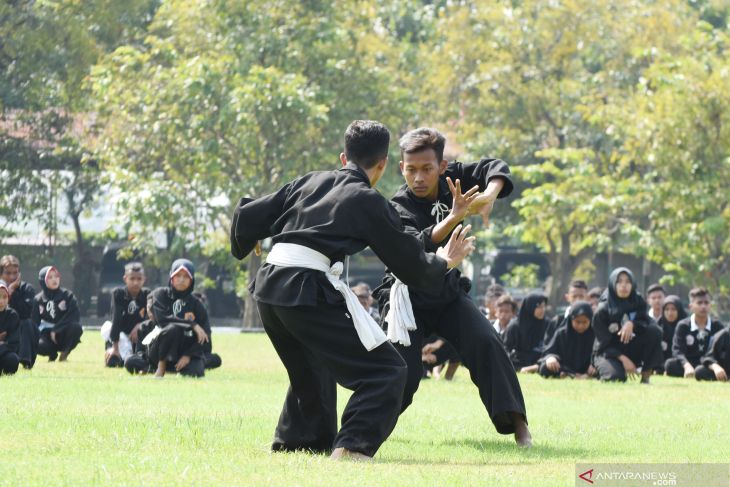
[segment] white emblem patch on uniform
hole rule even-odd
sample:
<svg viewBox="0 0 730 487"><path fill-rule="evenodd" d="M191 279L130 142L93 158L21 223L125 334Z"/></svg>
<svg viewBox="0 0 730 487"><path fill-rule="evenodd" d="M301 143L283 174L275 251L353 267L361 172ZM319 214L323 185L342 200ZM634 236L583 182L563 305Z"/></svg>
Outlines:
<svg viewBox="0 0 730 487"><path fill-rule="evenodd" d="M58 306L59 310L64 311L65 311L67 307L66 302L65 300L64 300L60 302Z"/></svg>
<svg viewBox="0 0 730 487"><path fill-rule="evenodd" d="M133 300L129 302L127 313L130 315L134 315L137 311L138 308L137 305L136 301Z"/></svg>
<svg viewBox="0 0 730 487"><path fill-rule="evenodd" d="M56 314L55 309L55 303L52 301L48 301L47 305L46 306L46 310L52 319L55 319Z"/></svg>
<svg viewBox="0 0 730 487"><path fill-rule="evenodd" d="M173 303L173 313L174 315L179 317L178 315L182 312L183 306L183 302L180 298Z"/></svg>
<svg viewBox="0 0 730 487"><path fill-rule="evenodd" d="M688 346L692 346L695 342L695 337L692 335L690 334L686 336L686 343Z"/></svg>
<svg viewBox="0 0 730 487"><path fill-rule="evenodd" d="M668 346L668 345L666 341L662 341L662 350L665 351L667 350Z"/></svg>
<svg viewBox="0 0 730 487"><path fill-rule="evenodd" d="M611 323L608 329L610 333L616 333L618 332L620 328L618 323Z"/></svg>

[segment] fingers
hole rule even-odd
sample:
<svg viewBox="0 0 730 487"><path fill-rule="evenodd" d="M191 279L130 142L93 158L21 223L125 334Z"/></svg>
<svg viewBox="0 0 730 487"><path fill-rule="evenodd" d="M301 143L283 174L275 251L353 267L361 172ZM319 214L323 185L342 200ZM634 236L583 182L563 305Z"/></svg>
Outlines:
<svg viewBox="0 0 730 487"><path fill-rule="evenodd" d="M450 177L446 177L446 180L450 191L454 197L455 199L458 195L458 194L454 185Z"/></svg>
<svg viewBox="0 0 730 487"><path fill-rule="evenodd" d="M255 246L254 251L255 255L257 256L261 256L262 250L260 241L258 241Z"/></svg>

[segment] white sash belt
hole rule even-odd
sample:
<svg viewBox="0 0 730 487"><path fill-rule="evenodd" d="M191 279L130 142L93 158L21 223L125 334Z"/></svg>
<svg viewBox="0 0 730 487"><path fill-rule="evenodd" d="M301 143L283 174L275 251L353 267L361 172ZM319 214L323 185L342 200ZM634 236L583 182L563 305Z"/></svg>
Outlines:
<svg viewBox="0 0 730 487"><path fill-rule="evenodd" d="M354 326L360 340L366 349L370 351L387 341L385 334L375 321L359 302L356 296L344 281L340 280L340 276L343 270L343 262L337 262L330 266L330 261L324 254L302 245L287 243L275 243L265 260L269 264L281 267L300 267L324 272L326 276L334 288L343 295L348 310L352 318Z"/></svg>
<svg viewBox="0 0 730 487"><path fill-rule="evenodd" d="M400 343L405 346L410 346L411 343L408 331L416 330L416 323L409 295L408 286L396 278L390 290L389 301L389 310L385 318L388 325L387 335L389 340L394 343Z"/></svg>

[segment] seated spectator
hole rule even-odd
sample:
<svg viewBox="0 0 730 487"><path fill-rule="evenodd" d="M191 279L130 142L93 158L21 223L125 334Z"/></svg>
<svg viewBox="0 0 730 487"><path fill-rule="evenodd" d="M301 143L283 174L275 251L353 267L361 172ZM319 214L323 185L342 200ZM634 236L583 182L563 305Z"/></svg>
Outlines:
<svg viewBox="0 0 730 487"><path fill-rule="evenodd" d="M54 266L46 266L39 272L39 281L42 291L35 296L31 318L32 322L40 332L40 337L38 345L38 355L48 356L50 361L54 361L58 358L61 362L66 361L70 353L78 344L83 333L80 321L80 313L77 301L73 293L66 289L60 287L61 275Z"/></svg>
<svg viewBox="0 0 730 487"><path fill-rule="evenodd" d="M593 318L592 327L595 334L594 353L594 365L601 381L625 381L636 376L641 366L641 383L648 383L653 370L662 363L661 339L662 333L658 326L652 323L648 316L646 303L642 297L637 293L633 273L624 266L614 270L609 277L608 289L602 296L597 310Z"/></svg>
<svg viewBox="0 0 730 487"><path fill-rule="evenodd" d="M691 290L689 294L691 316L677 323L672 346L672 357L664 362L665 374L672 377L683 377L687 378L696 377L697 373L701 374L698 380L712 380L714 374L705 367L697 370L701 363L703 357L710 351L712 338L717 333L723 329L723 324L710 316L712 302L710 293L705 288L699 287Z"/></svg>
<svg viewBox="0 0 730 487"><path fill-rule="evenodd" d="M504 337L507 329L510 324L516 323L517 317L518 306L516 302L508 293L504 295L500 296L496 303L496 318L493 322L493 326L500 336L500 337L504 342Z"/></svg>
<svg viewBox="0 0 730 487"><path fill-rule="evenodd" d="M516 322L509 326L505 334L504 344L516 371L527 373L537 372L538 368L537 362L542 355L544 344L543 340L547 324L545 317L547 297L538 293L531 293L525 297Z"/></svg>
<svg viewBox="0 0 730 487"><path fill-rule="evenodd" d="M17 371L19 364L18 350L19 348L19 316L13 309L8 307L10 299L10 292L8 285L5 281L0 280L0 375L12 375Z"/></svg>
<svg viewBox="0 0 730 487"><path fill-rule="evenodd" d="M21 280L20 261L14 255L5 255L0 258L0 279L6 282L10 295L9 307L13 309L19 316L19 336L20 340L18 354L20 362L24 368L31 369L36 361L38 344L40 338L38 328L31 322L31 315L36 292L30 284Z"/></svg>
<svg viewBox="0 0 730 487"><path fill-rule="evenodd" d="M572 303L578 301L585 301L587 298L587 294L588 290L587 285L584 280L573 280L570 284L567 293L563 296L568 304L563 315L557 315L548 322L543 342L546 344L550 343L554 334L559 328L568 324L568 316L569 316Z"/></svg>
<svg viewBox="0 0 730 487"><path fill-rule="evenodd" d="M666 293L664 287L657 283L654 283L647 288L647 303L649 307L648 312L649 317L657 324L662 315L662 309Z"/></svg>
<svg viewBox="0 0 730 487"><path fill-rule="evenodd" d="M539 362L539 373L544 377L552 377L561 378L568 377L580 379L585 379L594 376L596 371L591 363L593 346L595 336L591 327L591 322L593 315L591 304L585 301L572 301L567 323L556 331L551 342L547 345L543 356Z"/></svg>

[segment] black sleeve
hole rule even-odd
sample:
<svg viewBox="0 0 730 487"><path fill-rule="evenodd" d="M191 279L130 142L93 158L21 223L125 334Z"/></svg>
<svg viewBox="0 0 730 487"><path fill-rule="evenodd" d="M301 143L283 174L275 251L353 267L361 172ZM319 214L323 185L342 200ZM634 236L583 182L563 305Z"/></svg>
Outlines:
<svg viewBox="0 0 730 487"><path fill-rule="evenodd" d="M39 328L41 320L41 314L39 308L41 306L40 301L41 299L39 294L34 297L31 313L31 321L33 325L37 329Z"/></svg>
<svg viewBox="0 0 730 487"><path fill-rule="evenodd" d="M510 356L512 356L513 351L517 350L519 341L519 325L516 323L510 323L505 331L503 338L505 348Z"/></svg>
<svg viewBox="0 0 730 487"><path fill-rule="evenodd" d="M635 316L633 320L634 328L634 332L644 332L652 322L651 318L648 314L647 305L643 298L639 296L639 306Z"/></svg>
<svg viewBox="0 0 730 487"><path fill-rule="evenodd" d="M65 313L53 327L52 331L57 333L64 330L68 326L72 324L80 324L80 312L77 301L72 292L67 292L65 297L67 308Z"/></svg>
<svg viewBox="0 0 730 487"><path fill-rule="evenodd" d="M111 309L112 325L110 333L110 338L112 342L119 342L120 334L122 327L122 323L123 307L121 302L123 297L123 291L119 288L113 289L111 304Z"/></svg>
<svg viewBox="0 0 730 487"><path fill-rule="evenodd" d="M562 317L557 315L551 319L547 324L544 336L543 341L546 344L550 343L555 335L556 332L559 328L562 321Z"/></svg>
<svg viewBox="0 0 730 487"><path fill-rule="evenodd" d="M361 238L367 242L375 253L392 273L408 286L426 292L437 292L443 284L443 279L448 269L446 261L431 253L425 253L421 242L415 237L404 232L404 228L399 215L390 203L378 194L377 199L373 197L370 202L363 202L374 210L367 212L368 221L363 225Z"/></svg>
<svg viewBox="0 0 730 487"><path fill-rule="evenodd" d="M550 356L554 356L560 363L561 359L561 353L563 349L563 338L564 334L561 328L554 333L551 340L548 344L544 350L541 360L542 362Z"/></svg>
<svg viewBox="0 0 730 487"><path fill-rule="evenodd" d="M680 361L683 367L688 361L686 357L687 345L686 338L690 331L690 327L689 323L683 322L677 325L674 336L672 346L672 356Z"/></svg>
<svg viewBox="0 0 730 487"><path fill-rule="evenodd" d="M613 342L616 336L609 331L610 321L610 317L608 311L605 306L599 306L593 318L591 326L594 330L595 336L595 343L594 348L597 355L601 355L607 358L617 358L622 355L621 351L613 346Z"/></svg>
<svg viewBox="0 0 730 487"><path fill-rule="evenodd" d="M278 191L267 196L257 199L241 198L238 203L233 215L230 232L231 255L240 260L246 257L254 248L258 241L272 236L271 227L282 214L284 204L292 183L289 183Z"/></svg>
<svg viewBox="0 0 730 487"><path fill-rule="evenodd" d="M722 355L730 354L730 330L725 328L713 336L712 344L708 353L701 361L702 365L708 367L713 364L720 363Z"/></svg>
<svg viewBox="0 0 730 487"><path fill-rule="evenodd" d="M409 211L397 204L393 204L400 217L405 232L417 238L421 242L423 249L427 252L434 252L438 249L439 245L432 240L432 233L435 225L431 225L421 230L418 229L418 223Z"/></svg>
<svg viewBox="0 0 730 487"><path fill-rule="evenodd" d="M8 325L7 330L7 335L5 339L8 346L13 352L18 353L20 345L20 327L19 325L20 321L19 316L16 312L12 312Z"/></svg>
<svg viewBox="0 0 730 487"><path fill-rule="evenodd" d="M32 315L33 304L34 298L36 293L32 286L25 282L22 282L16 291L20 295L14 300L12 300L12 306L19 316L28 316Z"/></svg>
<svg viewBox="0 0 730 487"><path fill-rule="evenodd" d="M491 180L497 178L503 178L505 183L497 198L503 198L509 195L513 190L513 184L508 165L503 161L499 159L484 158L475 163L466 164L456 161L449 163L445 176L449 176L453 180L460 179L462 191L466 191L474 186L478 186L480 191L484 191Z"/></svg>

